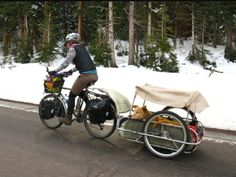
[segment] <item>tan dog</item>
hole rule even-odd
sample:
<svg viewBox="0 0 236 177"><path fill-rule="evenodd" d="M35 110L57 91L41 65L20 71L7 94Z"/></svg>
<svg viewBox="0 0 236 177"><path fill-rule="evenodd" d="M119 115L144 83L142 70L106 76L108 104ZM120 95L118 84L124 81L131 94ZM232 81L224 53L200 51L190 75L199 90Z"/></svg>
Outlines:
<svg viewBox="0 0 236 177"><path fill-rule="evenodd" d="M130 116L131 119L140 120L144 119L144 120L149 118L152 114L147 108L146 106L141 107L137 105L133 105L132 108L133 115L132 113ZM176 121L173 121L168 119L157 116L154 122L153 123L153 127L155 127L159 124L162 123L174 125L178 125L180 124Z"/></svg>
<svg viewBox="0 0 236 177"><path fill-rule="evenodd" d="M137 105L133 105L132 108L132 112L133 112L130 116L131 119L142 120L140 119L145 119L149 118L152 114L146 107L146 106L141 107Z"/></svg>

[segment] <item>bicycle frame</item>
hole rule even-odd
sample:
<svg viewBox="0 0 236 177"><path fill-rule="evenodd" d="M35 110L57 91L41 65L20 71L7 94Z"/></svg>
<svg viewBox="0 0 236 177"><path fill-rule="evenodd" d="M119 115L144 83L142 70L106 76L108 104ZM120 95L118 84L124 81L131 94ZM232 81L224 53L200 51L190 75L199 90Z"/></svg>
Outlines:
<svg viewBox="0 0 236 177"><path fill-rule="evenodd" d="M82 122L83 120L83 108L84 104L87 104L92 97L105 97L108 95L104 94L104 95L88 89L88 87L87 87L78 95L75 101L76 104L74 109L73 111L74 119L72 120L77 120L78 122ZM64 94L60 92L57 97L61 102L65 111L66 113L68 108L67 102L68 98L65 94ZM66 87L62 87L62 90L71 90L71 89ZM101 92L103 92L103 91L97 88L95 88Z"/></svg>

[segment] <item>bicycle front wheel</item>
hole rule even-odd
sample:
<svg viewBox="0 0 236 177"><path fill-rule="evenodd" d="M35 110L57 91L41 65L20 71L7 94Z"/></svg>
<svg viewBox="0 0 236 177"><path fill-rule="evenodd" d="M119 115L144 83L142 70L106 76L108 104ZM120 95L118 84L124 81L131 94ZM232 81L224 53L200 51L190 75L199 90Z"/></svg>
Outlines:
<svg viewBox="0 0 236 177"><path fill-rule="evenodd" d="M57 96L53 94L48 94L50 95L46 95L40 102L39 107L39 114L41 122L48 128L53 129L60 127L63 124L58 120L59 116L61 116L65 114L65 111L62 105L61 101Z"/></svg>
<svg viewBox="0 0 236 177"><path fill-rule="evenodd" d="M169 111L161 111L154 113L147 121L144 126L143 130L144 136L144 142L146 146L151 152L159 157L164 158L172 158L177 156L178 155L183 152L189 137L186 124L181 117L174 113Z"/></svg>
<svg viewBox="0 0 236 177"><path fill-rule="evenodd" d="M116 128L117 118L116 110L114 106L111 104L110 103L109 116L109 120L105 120L105 122L101 123L95 123L92 121L91 120L89 116L90 116L88 110L86 109L83 116L84 116L84 123L85 127L89 134L96 138L103 139L108 137L112 135Z"/></svg>

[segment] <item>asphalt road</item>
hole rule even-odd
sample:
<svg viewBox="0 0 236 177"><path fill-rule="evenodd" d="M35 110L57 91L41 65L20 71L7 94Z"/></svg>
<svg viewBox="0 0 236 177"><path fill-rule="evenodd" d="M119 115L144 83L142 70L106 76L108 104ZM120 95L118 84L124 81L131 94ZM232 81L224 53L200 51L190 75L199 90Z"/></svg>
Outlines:
<svg viewBox="0 0 236 177"><path fill-rule="evenodd" d="M10 108L2 107L0 103L0 177L181 177L185 176L192 177L236 177L236 143L232 140L223 141L212 138L212 137L204 139L197 151L192 154L183 154L174 159L170 160L161 159L155 156L142 145L122 139L115 133L109 138L105 140L99 140L92 137L85 131L83 124L73 123L72 126L63 126L55 130L46 129L40 121L37 113L30 108L26 112L25 109L19 110Z"/></svg>

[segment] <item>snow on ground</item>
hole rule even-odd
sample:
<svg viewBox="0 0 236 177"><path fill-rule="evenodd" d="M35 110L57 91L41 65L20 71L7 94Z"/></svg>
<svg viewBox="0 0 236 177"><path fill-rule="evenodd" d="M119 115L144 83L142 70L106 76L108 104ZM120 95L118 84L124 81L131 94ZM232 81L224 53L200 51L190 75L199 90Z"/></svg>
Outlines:
<svg viewBox="0 0 236 177"><path fill-rule="evenodd" d="M202 122L205 127L230 130L236 131L236 120L234 116L234 103L236 96L236 85L232 83L236 80L236 64L227 62L224 58L224 46L219 46L215 49L210 47L206 47L212 54L211 60L217 62L217 66L216 70L224 72L222 73L215 72L211 74L209 70L205 70L197 64L192 64L185 59L191 48L191 41L185 41L183 45L179 46L175 51L180 65L180 72L178 73L157 72L141 67L127 65L129 56L117 57L117 63L120 68L110 68L98 67L99 80L94 87L110 89L116 90L125 96L132 103L135 91L135 86L139 85L150 84L156 86L189 91L199 91L205 98L208 101L209 107L204 110L199 114L197 114L198 119ZM1 84L0 93L0 98L26 102L35 103L37 104L44 95L43 82L46 75L46 63L42 64L37 63L23 64L13 63L13 64L0 65L0 80ZM71 77L67 78L64 85L70 87L77 75L74 73ZM157 111L164 107L164 105L155 105L151 104L147 106L153 111ZM62 58L59 58L50 64L49 68L52 69L61 62ZM0 52L0 64L3 58ZM68 69L72 67L71 65Z"/></svg>

